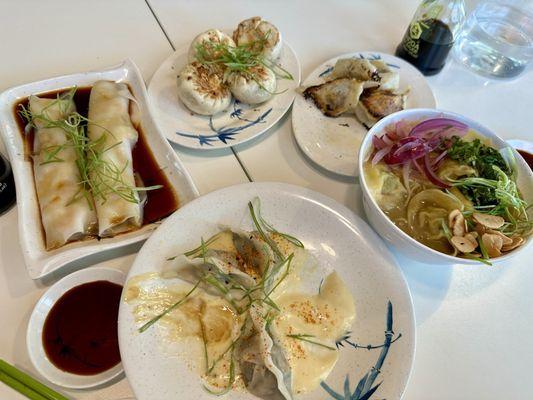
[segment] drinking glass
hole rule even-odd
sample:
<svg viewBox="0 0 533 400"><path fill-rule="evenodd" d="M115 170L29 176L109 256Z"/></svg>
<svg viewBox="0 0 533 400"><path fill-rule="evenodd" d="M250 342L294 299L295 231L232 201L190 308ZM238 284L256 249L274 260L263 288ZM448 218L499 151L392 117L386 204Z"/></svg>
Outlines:
<svg viewBox="0 0 533 400"><path fill-rule="evenodd" d="M533 16L527 2L509 1L497 1L492 0L481 2L467 19L462 31L457 40L454 52L457 59L470 69L482 75L500 78L509 78L517 76L526 69L527 64L533 57Z"/></svg>

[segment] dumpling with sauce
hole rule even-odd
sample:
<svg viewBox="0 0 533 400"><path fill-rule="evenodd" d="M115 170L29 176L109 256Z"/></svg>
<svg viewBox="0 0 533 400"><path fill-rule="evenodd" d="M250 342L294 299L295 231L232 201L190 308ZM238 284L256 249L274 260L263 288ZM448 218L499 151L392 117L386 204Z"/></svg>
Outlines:
<svg viewBox="0 0 533 400"><path fill-rule="evenodd" d="M250 45L252 50L260 52L264 57L272 61L276 60L280 56L282 48L282 39L281 34L275 26L269 22L264 20L260 17L253 17L240 22L237 28L233 33L233 39L238 46L245 45Z"/></svg>
<svg viewBox="0 0 533 400"><path fill-rule="evenodd" d="M239 364L242 374L244 383L248 392L260 398L267 400L281 400L285 399L284 394L278 389L278 380L275 374L268 369L262 356L261 347L262 344L260 335L255 332L240 343L237 352L239 359Z"/></svg>
<svg viewBox="0 0 533 400"><path fill-rule="evenodd" d="M282 294L273 297L281 312L265 328L265 332L271 338L272 347L267 357L271 357L274 365L278 366L281 374L276 374L283 383L282 387L289 387L294 395L310 392L319 386L320 382L326 379L333 369L338 360L339 354L335 344L337 339L350 330L355 316L355 307L352 296L345 284L335 271L326 276L319 290L314 293L304 290L295 289L294 285L284 290ZM302 337L312 337L312 342L299 340Z"/></svg>
<svg viewBox="0 0 533 400"><path fill-rule="evenodd" d="M200 59L207 61L211 61L221 56L220 50L218 49L219 45L225 45L235 47L235 43L231 37L217 29L210 29L195 37L191 43L188 54L189 62L197 61Z"/></svg>
<svg viewBox="0 0 533 400"><path fill-rule="evenodd" d="M251 68L244 73L239 72L230 74L228 80L231 92L240 102L248 104L258 104L269 100L273 95L276 90L276 76L272 70L261 65L258 65Z"/></svg>
<svg viewBox="0 0 533 400"><path fill-rule="evenodd" d="M202 64L195 61L184 67L177 77L177 82L178 96L188 109L196 113L203 115L213 115L226 109L231 103L232 99L231 92L224 83L223 72L212 66Z"/></svg>
<svg viewBox="0 0 533 400"><path fill-rule="evenodd" d="M292 399L292 371L286 354L278 342L269 331L270 321L268 308L260 304L253 304L249 311L252 321L254 329L254 335L251 349L256 356L252 362L241 359L241 365L244 375L246 388L252 393L266 400L271 400Z"/></svg>

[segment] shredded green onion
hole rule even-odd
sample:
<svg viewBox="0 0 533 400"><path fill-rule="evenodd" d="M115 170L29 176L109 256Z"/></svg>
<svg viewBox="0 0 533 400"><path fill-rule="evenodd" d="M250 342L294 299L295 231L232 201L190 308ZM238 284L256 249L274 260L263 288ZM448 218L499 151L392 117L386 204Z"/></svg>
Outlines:
<svg viewBox="0 0 533 400"><path fill-rule="evenodd" d="M336 348L331 346L329 346L311 339L309 338L314 338L315 336L308 334L286 334L287 337L306 342L322 347L326 348L329 350L336 350Z"/></svg>
<svg viewBox="0 0 533 400"><path fill-rule="evenodd" d="M142 326L143 327L139 328L139 332L142 333L145 331L158 321L163 317L182 304L186 301L189 297L198 287L201 282L201 280L199 280L193 287L185 296L175 303L169 307L164 311L160 314L153 318Z"/></svg>
<svg viewBox="0 0 533 400"><path fill-rule="evenodd" d="M148 187L139 187L131 185L125 182L122 174L128 166L127 162L122 168L104 158L105 153L120 145L120 141L107 147L103 147L109 135L114 136L110 131L102 127L104 132L97 141L89 141L87 134L87 128L89 124L93 124L89 119L76 112L72 112L63 119L53 120L47 116L46 109L59 104L64 115L68 110L68 105L73 99L78 88L74 87L68 91L58 96L56 100L44 107L41 113L37 114L22 105L19 113L27 123L27 129L37 127L36 122L43 123L45 128L58 128L64 131L68 140L67 144L52 146L43 149L45 161L41 164L63 162L59 155L62 150L69 147L74 149L76 156L76 164L80 177L80 191L67 203L69 204L84 196L92 209L91 194L95 201L105 202L110 194L114 194L129 202L139 203L138 192L159 189L162 185L156 185Z"/></svg>

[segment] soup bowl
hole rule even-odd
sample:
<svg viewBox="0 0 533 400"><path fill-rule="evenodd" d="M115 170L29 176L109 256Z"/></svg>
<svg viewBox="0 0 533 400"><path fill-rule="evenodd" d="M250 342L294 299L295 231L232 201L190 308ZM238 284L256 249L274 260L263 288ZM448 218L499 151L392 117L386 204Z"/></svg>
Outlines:
<svg viewBox="0 0 533 400"><path fill-rule="evenodd" d="M368 220L372 226L384 240L412 259L423 263L444 265L459 264L477 265L480 261L449 255L433 249L419 242L400 229L381 209L369 189L365 173L361 173L359 177L362 190L364 209ZM371 128L363 140L359 152L358 166L360 171L364 171L363 166L370 155L372 148L372 137L376 135L381 136L385 131L386 127L399 121L418 121L433 118L450 118L463 123L467 125L481 136L490 140L494 148L501 149L510 145L490 130L477 122L471 119L458 114L446 111L433 109L409 109L392 114L382 119ZM526 163L516 150L512 149L516 160L517 178L517 186L524 200L530 205L533 201L533 174ZM520 254L525 255L532 242L531 234L522 246L503 254L502 256L490 259L491 263L502 263ZM528 218L532 218L532 210L530 209Z"/></svg>

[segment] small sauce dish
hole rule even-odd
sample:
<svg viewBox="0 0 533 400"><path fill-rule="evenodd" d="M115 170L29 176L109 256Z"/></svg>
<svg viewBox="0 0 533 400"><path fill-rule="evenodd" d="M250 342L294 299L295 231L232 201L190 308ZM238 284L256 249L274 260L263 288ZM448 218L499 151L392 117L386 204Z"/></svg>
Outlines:
<svg viewBox="0 0 533 400"><path fill-rule="evenodd" d="M125 276L121 271L109 268L87 268L68 275L50 287L37 303L31 315L27 332L27 347L30 358L37 371L50 382L62 387L80 389L102 385L121 374L123 370L118 347L117 327L118 309Z"/></svg>

